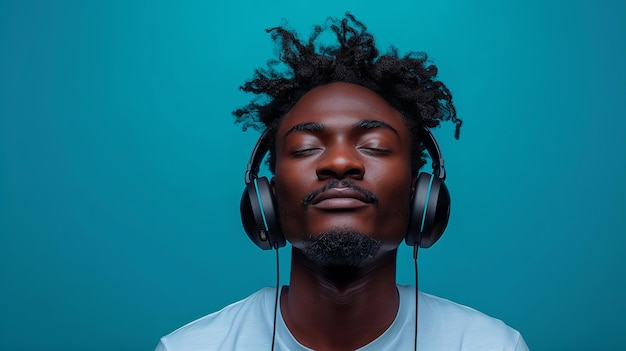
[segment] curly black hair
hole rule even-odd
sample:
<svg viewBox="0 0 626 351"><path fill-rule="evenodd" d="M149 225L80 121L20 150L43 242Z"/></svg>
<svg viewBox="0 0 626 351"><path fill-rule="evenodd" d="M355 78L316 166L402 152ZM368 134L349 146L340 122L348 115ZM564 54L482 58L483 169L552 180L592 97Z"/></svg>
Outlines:
<svg viewBox="0 0 626 351"><path fill-rule="evenodd" d="M366 27L349 13L343 19L329 18L324 25L316 25L312 34L306 42L300 40L295 32L282 26L266 29L279 49L278 60L269 61L266 69L256 69L252 80L247 81L239 89L258 95L249 104L233 112L237 123L243 123L242 128L267 129L269 133L269 169L275 172L275 135L281 120L303 95L315 87L334 82L345 82L360 85L377 93L402 114L409 130L412 140L418 140L422 126L430 128L439 126L440 122L451 120L455 125L455 139L459 138L462 121L457 118L450 91L444 84L436 79L437 67L429 62L425 53L410 52L401 58L393 45L387 52L380 56L372 34L368 33ZM412 171L414 175L425 164L423 144L413 141ZM338 44L328 45L320 43L320 36L329 30L336 36Z"/></svg>

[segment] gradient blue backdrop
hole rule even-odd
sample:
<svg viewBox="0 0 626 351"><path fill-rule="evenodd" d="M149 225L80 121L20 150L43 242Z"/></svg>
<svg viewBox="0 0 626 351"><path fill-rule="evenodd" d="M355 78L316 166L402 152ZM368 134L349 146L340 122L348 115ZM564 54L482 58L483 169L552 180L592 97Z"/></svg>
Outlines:
<svg viewBox="0 0 626 351"><path fill-rule="evenodd" d="M350 10L376 34L380 45L427 52L440 69L440 77L451 87L460 117L465 120L460 141L455 141L450 125L436 131L447 161L453 204L451 223L440 243L420 255L421 289L466 304L504 320L522 332L532 350L616 350L626 343L623 318L626 314L624 208L626 169L624 150L626 74L626 7L619 1L396 1L380 3L361 1L194 1L0 1L0 350L152 350L161 336L190 321L274 283L274 255L254 248L242 232L238 211L245 163L258 133L242 133L229 113L250 99L236 88L273 54L266 28L288 19L293 27L307 34L312 25ZM399 282L410 283L413 279L410 249L402 247L399 259ZM289 249L281 250L283 282L288 283Z"/></svg>

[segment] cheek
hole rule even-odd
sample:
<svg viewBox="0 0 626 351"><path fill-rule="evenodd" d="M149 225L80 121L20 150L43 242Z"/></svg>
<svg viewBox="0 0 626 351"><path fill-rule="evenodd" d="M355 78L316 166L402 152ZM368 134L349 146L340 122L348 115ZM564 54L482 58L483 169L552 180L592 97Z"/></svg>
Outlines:
<svg viewBox="0 0 626 351"><path fill-rule="evenodd" d="M275 174L273 181L276 199L293 206L294 202L301 202L302 197L308 192L313 189L309 189L317 180L315 171L311 171L314 167L303 162L287 162L283 161L277 163Z"/></svg>
<svg viewBox="0 0 626 351"><path fill-rule="evenodd" d="M387 198L393 201L402 203L406 199L404 203L408 203L411 196L413 181L410 170L406 167L400 167L396 168L392 167L382 167L375 172L372 171L368 180L377 191L379 196Z"/></svg>
<svg viewBox="0 0 626 351"><path fill-rule="evenodd" d="M377 190L378 190L380 213L386 219L392 222L388 223L397 229L399 228L408 227L408 221L411 208L412 188L412 183L410 178L404 177L399 177L394 182L387 178L385 182L381 182Z"/></svg>
<svg viewBox="0 0 626 351"><path fill-rule="evenodd" d="M274 178L274 194L280 222L284 232L292 230L295 223L302 219L302 214L304 210L304 206L302 202L303 197L306 195L307 191L301 178L297 177L285 177L278 174L278 171L277 174Z"/></svg>
<svg viewBox="0 0 626 351"><path fill-rule="evenodd" d="M380 200L380 213L385 218L392 221L391 223L395 228L404 226L404 222L408 227L408 221L411 208L411 198L409 192L410 190L396 192L395 195L389 192L389 199L385 201ZM397 226L393 225L397 223Z"/></svg>

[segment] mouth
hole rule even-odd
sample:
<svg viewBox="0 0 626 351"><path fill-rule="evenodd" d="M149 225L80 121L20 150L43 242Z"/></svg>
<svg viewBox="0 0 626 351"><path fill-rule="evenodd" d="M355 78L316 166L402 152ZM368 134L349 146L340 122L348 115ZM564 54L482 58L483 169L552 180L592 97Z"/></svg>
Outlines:
<svg viewBox="0 0 626 351"><path fill-rule="evenodd" d="M361 191L352 188L344 187L336 187L327 190L320 193L311 200L311 205L318 209L331 210L349 210L356 209L367 206L373 203L371 197Z"/></svg>

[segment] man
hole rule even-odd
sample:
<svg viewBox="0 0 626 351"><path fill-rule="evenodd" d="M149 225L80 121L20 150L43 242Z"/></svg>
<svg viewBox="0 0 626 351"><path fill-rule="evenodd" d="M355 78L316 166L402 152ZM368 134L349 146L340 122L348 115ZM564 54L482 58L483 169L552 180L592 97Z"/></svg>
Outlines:
<svg viewBox="0 0 626 351"><path fill-rule="evenodd" d="M252 205L241 205L246 231L258 246L277 249L285 239L292 245L291 284L278 290L266 288L245 299L189 324L162 338L157 350L454 350L528 350L519 333L499 321L467 307L420 292L409 286L398 286L395 281L397 248L411 231L414 201L419 186L418 171L425 163L422 155L425 148L438 163L427 129L449 120L456 124L456 137L462 122L457 118L448 89L436 79L436 67L428 64L424 55L399 56L395 50L380 57L372 36L353 16L347 14L343 20L330 19L326 27L318 26L308 42L301 42L294 33L281 27L269 30L281 49L280 59L287 67L286 73L274 62L265 70L257 70L254 79L242 86L243 90L266 96L235 112L244 129L251 126L265 128L259 147L268 149L270 169L275 173L267 187L269 201L260 195L251 195ZM318 36L330 27L340 45L322 47L316 43ZM266 207L254 224L247 224L249 207ZM252 193L263 192L264 183L252 179ZM420 237L415 244L428 248L436 238L426 245ZM438 224L441 233L447 222L447 211L443 223ZM257 178L254 164L251 178ZM414 312L418 309L417 327Z"/></svg>

